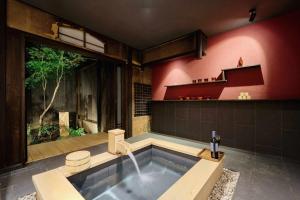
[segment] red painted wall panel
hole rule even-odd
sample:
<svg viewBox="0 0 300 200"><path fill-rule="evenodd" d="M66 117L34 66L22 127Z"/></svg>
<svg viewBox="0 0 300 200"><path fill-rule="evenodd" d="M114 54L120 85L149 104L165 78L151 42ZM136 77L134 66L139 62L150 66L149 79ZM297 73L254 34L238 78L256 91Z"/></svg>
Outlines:
<svg viewBox="0 0 300 200"><path fill-rule="evenodd" d="M207 56L200 60L190 57L159 64L153 66L152 74L153 100L171 99L178 98L178 96L204 96L208 94L213 97L221 99L236 99L240 92L247 92L251 95L252 99L300 99L300 11L296 11L291 13L260 22L227 32L216 35L208 38L208 43ZM244 59L244 65L261 65L261 71L257 74L258 78L253 77L253 73L240 71L236 74L229 75L228 79L233 81L236 79L248 81L248 84L229 84L219 85L215 84L198 87L191 86L180 88L166 89L165 85L170 85L192 83L192 79L217 77L220 73L222 69L235 67L240 57ZM263 80L254 80L260 78Z"/></svg>

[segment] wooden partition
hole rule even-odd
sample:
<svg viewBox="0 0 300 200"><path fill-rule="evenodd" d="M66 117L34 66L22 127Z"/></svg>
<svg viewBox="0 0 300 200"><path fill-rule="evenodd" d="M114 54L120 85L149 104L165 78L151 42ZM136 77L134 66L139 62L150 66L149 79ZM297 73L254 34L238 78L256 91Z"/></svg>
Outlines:
<svg viewBox="0 0 300 200"><path fill-rule="evenodd" d="M300 160L298 148L300 144L300 100L251 100L247 101L239 100L211 100L207 101L153 101L152 110L152 131L175 136L207 142L209 142L212 129L221 135L221 145L252 151L262 153L277 155L293 159Z"/></svg>
<svg viewBox="0 0 300 200"><path fill-rule="evenodd" d="M24 68L24 38L23 33L12 30L6 28L6 1L0 1L1 16L0 19L0 93L0 173L11 168L18 166L26 161L27 155L26 156L25 133L25 122L24 97L24 75L25 77Z"/></svg>
<svg viewBox="0 0 300 200"><path fill-rule="evenodd" d="M1 78L1 82L5 81L4 89L5 93L5 103L1 104L1 111L5 111L4 116L5 121L1 123L1 130L0 134L1 144L1 152L0 169L10 168L25 163L27 159L26 144L25 117L25 91L24 82L25 70L24 66L25 52L25 46L24 37L22 33L14 30L9 29L6 33L7 36L5 52L4 79Z"/></svg>

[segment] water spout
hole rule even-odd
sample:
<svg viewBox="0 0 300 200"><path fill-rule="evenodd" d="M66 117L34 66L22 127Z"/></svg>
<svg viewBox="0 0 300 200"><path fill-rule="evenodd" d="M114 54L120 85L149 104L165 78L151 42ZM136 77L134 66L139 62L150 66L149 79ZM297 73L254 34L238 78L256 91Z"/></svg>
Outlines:
<svg viewBox="0 0 300 200"><path fill-rule="evenodd" d="M134 165L139 176L141 176L140 170L136 160L133 154L129 143L127 143L124 139L124 132L126 131L119 129L108 130L109 141L108 139L108 152L115 154L128 155L134 164Z"/></svg>
<svg viewBox="0 0 300 200"><path fill-rule="evenodd" d="M116 145L116 152L123 155L128 155L129 153L130 152L131 152L130 144L124 141L118 141Z"/></svg>
<svg viewBox="0 0 300 200"><path fill-rule="evenodd" d="M139 176L141 176L141 173L137 162L134 155L133 154L130 147L130 144L124 141L121 141L117 143L117 152L121 153L123 155L128 155L134 164L134 165Z"/></svg>

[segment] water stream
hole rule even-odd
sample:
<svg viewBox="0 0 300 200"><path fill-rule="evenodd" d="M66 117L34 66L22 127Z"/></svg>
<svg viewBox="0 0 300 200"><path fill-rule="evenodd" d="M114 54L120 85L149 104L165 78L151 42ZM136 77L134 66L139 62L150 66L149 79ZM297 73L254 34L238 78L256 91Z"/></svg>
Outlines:
<svg viewBox="0 0 300 200"><path fill-rule="evenodd" d="M139 166L136 160L134 155L133 154L127 146L124 147L127 149L128 155L134 164L136 170L138 174L139 179L141 182L141 184L148 184L152 182L153 182L153 180L149 173L144 173L142 174L140 170Z"/></svg>
<svg viewBox="0 0 300 200"><path fill-rule="evenodd" d="M137 162L135 158L135 157L131 151L128 151L128 155L134 164L134 165L139 176L141 177L141 173Z"/></svg>
<svg viewBox="0 0 300 200"><path fill-rule="evenodd" d="M152 177L150 173L143 173L142 175L138 164L135 158L135 157L131 151L129 149L128 154L128 155L134 164L135 167L138 174L138 179L137 181L141 183L141 185L145 186L146 190L144 190L144 192L146 195L146 196L150 197L151 200L153 198L152 195L153 192L149 186L151 185L148 184L151 184L153 182ZM147 184L148 186L146 186Z"/></svg>

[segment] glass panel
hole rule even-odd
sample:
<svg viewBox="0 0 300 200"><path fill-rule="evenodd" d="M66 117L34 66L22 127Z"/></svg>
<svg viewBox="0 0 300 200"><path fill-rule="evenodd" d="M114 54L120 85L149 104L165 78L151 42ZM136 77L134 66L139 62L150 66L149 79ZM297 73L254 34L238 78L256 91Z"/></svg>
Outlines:
<svg viewBox="0 0 300 200"><path fill-rule="evenodd" d="M86 48L99 52L104 53L104 48L99 47L91 44L86 43Z"/></svg>
<svg viewBox="0 0 300 200"><path fill-rule="evenodd" d="M104 43L95 37L91 35L88 33L86 33L86 42L97 45L98 46L105 48L104 47Z"/></svg>
<svg viewBox="0 0 300 200"><path fill-rule="evenodd" d="M83 41L78 40L70 37L69 36L61 35L59 36L62 41L73 44L79 46L83 46Z"/></svg>
<svg viewBox="0 0 300 200"><path fill-rule="evenodd" d="M76 38L83 41L84 36L84 32L80 30L67 27L59 27L59 33L61 33L65 35L70 36L74 38Z"/></svg>

